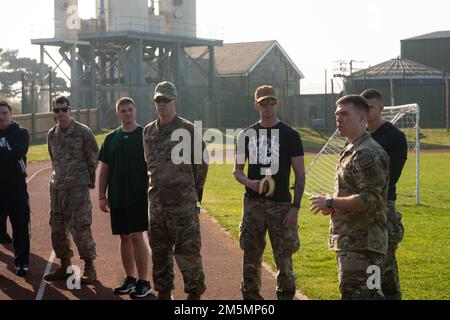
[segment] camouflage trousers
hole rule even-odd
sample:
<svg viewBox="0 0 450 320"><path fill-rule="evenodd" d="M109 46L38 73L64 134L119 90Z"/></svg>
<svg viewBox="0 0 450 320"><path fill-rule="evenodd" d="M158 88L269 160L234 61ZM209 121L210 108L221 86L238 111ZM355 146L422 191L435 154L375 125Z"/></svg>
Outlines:
<svg viewBox="0 0 450 320"><path fill-rule="evenodd" d="M72 188L67 190L57 190L50 187L50 215L51 237L53 248L58 259L68 259L73 257L73 253L69 236L70 233L76 245L81 259L96 259L96 245L92 236L91 228L92 220L92 208L89 191L90 189L86 186Z"/></svg>
<svg viewBox="0 0 450 320"><path fill-rule="evenodd" d="M270 239L275 260L277 267L277 295L278 299L293 299L296 289L296 276L293 270L292 254L299 250L300 244L298 233L298 227L294 228L288 228L284 227L283 222L291 207L291 203L278 203L264 199L250 199L245 197L243 203L243 216L240 228L240 246L244 252L243 263L243 280L241 285L241 289L244 299L250 299L258 298L261 285L261 272L262 258L266 244L266 233L268 232Z"/></svg>
<svg viewBox="0 0 450 320"><path fill-rule="evenodd" d="M377 279L378 284L381 285L381 267L385 258L382 254L369 251L337 251L336 255L338 274L340 292L342 300L380 300L384 297L380 286L379 288L370 288L368 284L369 278L373 274L368 267L376 266L380 272L375 274L380 279Z"/></svg>
<svg viewBox="0 0 450 320"><path fill-rule="evenodd" d="M194 204L189 204L185 206L168 207L155 205L155 203L150 202L150 228L149 233L152 252L153 272L153 278L155 290L160 291L170 291L174 289L174 255L178 266L182 274L186 293L200 295L206 291L205 280L202 264L200 224L199 217Z"/></svg>
<svg viewBox="0 0 450 320"><path fill-rule="evenodd" d="M396 211L395 201L388 201L388 210L387 208L388 221L387 225L388 231L388 248L385 262L382 269L382 290L386 300L401 300L402 298L397 261L396 256L396 251L400 242L402 241L404 233L404 228L401 221L402 217L401 213Z"/></svg>

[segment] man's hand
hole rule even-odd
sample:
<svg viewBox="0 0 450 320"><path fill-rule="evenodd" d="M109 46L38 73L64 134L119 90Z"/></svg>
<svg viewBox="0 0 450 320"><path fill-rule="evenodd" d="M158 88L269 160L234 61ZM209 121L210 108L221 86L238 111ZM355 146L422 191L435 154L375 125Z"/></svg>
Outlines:
<svg viewBox="0 0 450 320"><path fill-rule="evenodd" d="M310 211L311 211L315 214L319 213L320 211L323 215L327 216L330 215L333 211L333 209L327 207L326 204L327 199L331 197L328 195L323 195L321 196L317 196L309 198L309 199L311 203Z"/></svg>
<svg viewBox="0 0 450 320"><path fill-rule="evenodd" d="M298 226L298 217L299 209L292 206L287 215L283 221L283 225L287 228L293 228Z"/></svg>
<svg viewBox="0 0 450 320"><path fill-rule="evenodd" d="M259 193L259 188L261 181L259 180L248 180L248 181L246 185L247 187L255 192Z"/></svg>
<svg viewBox="0 0 450 320"><path fill-rule="evenodd" d="M106 197L99 200L99 202L101 211L105 213L109 213L110 211L110 205L109 201Z"/></svg>

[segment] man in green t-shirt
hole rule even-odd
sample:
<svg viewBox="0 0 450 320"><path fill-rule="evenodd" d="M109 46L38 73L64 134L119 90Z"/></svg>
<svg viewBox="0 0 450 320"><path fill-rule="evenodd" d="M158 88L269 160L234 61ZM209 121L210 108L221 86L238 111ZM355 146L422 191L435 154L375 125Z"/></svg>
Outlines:
<svg viewBox="0 0 450 320"><path fill-rule="evenodd" d="M143 298L150 294L152 290L147 276L148 270L148 258L149 252L143 233L148 230L147 172L143 146L143 128L137 124L135 120L136 110L134 101L130 98L125 97L118 100L116 104L116 113L122 125L107 136L101 148L99 159L101 163L101 168L99 182L99 195L100 209L106 213L110 212L113 235L120 235L121 241L121 256L126 275L120 285L114 290L114 294L129 294L133 298ZM135 264L138 277L135 277Z"/></svg>

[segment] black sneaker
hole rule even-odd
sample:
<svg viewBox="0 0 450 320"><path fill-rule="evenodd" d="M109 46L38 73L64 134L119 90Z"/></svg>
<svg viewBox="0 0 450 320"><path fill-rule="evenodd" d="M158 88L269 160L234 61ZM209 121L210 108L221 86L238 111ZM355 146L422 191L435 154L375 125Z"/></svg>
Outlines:
<svg viewBox="0 0 450 320"><path fill-rule="evenodd" d="M18 265L20 266L16 266L16 275L20 277L24 277L28 274L28 270L29 270L27 265Z"/></svg>
<svg viewBox="0 0 450 320"><path fill-rule="evenodd" d="M133 298L143 298L152 293L153 290L152 289L149 281L139 280L138 280L136 284L136 285L135 289L131 292L130 297Z"/></svg>
<svg viewBox="0 0 450 320"><path fill-rule="evenodd" d="M115 288L114 290L114 294L119 295L129 294L135 289L136 285L136 278L129 276L127 276L127 277L123 279L119 287Z"/></svg>
<svg viewBox="0 0 450 320"><path fill-rule="evenodd" d="M7 234L2 234L0 237L0 244L12 244L12 238L6 233Z"/></svg>

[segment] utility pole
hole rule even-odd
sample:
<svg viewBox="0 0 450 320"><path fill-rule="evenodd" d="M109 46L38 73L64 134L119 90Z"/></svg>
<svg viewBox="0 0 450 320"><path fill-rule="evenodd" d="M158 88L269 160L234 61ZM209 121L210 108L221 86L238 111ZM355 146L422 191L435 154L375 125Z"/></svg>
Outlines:
<svg viewBox="0 0 450 320"><path fill-rule="evenodd" d="M328 107L327 86L328 81L327 76L327 70L325 70L325 94L324 99L325 103L324 114L324 123L326 129L327 127L327 121Z"/></svg>
<svg viewBox="0 0 450 320"><path fill-rule="evenodd" d="M449 97L448 78L445 69L442 70L442 74L443 92L443 107L442 105L443 111L443 116L447 132L449 132L449 109L448 111L449 105L449 100L448 102Z"/></svg>
<svg viewBox="0 0 450 320"><path fill-rule="evenodd" d="M446 131L449 132L450 132L449 113L450 113L449 108L450 92L449 91L449 77L447 76L445 77L446 95Z"/></svg>
<svg viewBox="0 0 450 320"><path fill-rule="evenodd" d="M332 77L331 82L331 88L332 98L333 104L336 100L335 97L334 84L334 80ZM327 129L329 128L327 127L326 127Z"/></svg>
<svg viewBox="0 0 450 320"><path fill-rule="evenodd" d="M49 85L49 112L53 111L52 110L52 106L53 108L52 103L52 69L50 68L48 77Z"/></svg>
<svg viewBox="0 0 450 320"><path fill-rule="evenodd" d="M351 92L349 93L353 94L354 92L353 76L353 64L354 60L350 60L350 78L351 88Z"/></svg>
<svg viewBox="0 0 450 320"><path fill-rule="evenodd" d="M21 75L22 91L22 107L21 111L23 115L24 114L28 113L28 106L26 96L26 92L25 85L26 87L25 78L25 74L23 71Z"/></svg>
<svg viewBox="0 0 450 320"><path fill-rule="evenodd" d="M395 93L394 80L392 79L390 79L390 83L391 97L391 106L395 106Z"/></svg>
<svg viewBox="0 0 450 320"><path fill-rule="evenodd" d="M351 59L353 60L339 60L334 62L338 64L338 66L335 71L334 78L340 78L344 79L343 81L344 87L343 89L345 94L353 94L355 90L354 79L353 75L355 70L357 72L362 69L354 63L361 64L365 63L365 61L360 61ZM364 73L364 81L366 77Z"/></svg>

